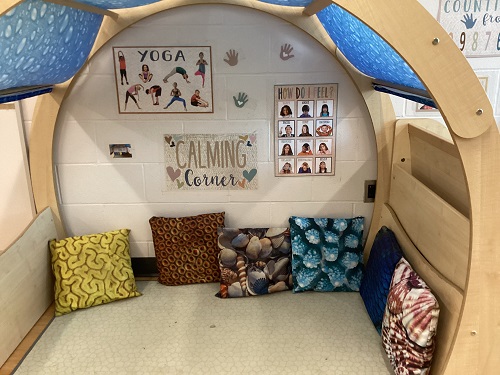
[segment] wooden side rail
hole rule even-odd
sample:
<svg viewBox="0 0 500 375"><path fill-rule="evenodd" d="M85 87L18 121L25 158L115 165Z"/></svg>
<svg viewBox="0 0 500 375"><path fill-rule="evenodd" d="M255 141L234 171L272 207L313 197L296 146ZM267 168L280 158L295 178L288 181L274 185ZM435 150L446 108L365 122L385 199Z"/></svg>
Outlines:
<svg viewBox="0 0 500 375"><path fill-rule="evenodd" d="M8 358L54 300L53 291L53 283L48 242L56 237L56 231L53 216L50 208L46 208L33 219L26 229L0 256L0 317L0 366L2 366Z"/></svg>

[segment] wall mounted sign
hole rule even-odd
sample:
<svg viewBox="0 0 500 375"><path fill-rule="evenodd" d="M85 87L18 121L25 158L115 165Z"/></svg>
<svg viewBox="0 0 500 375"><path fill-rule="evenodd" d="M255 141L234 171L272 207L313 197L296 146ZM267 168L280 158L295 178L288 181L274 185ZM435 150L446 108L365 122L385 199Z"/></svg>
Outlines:
<svg viewBox="0 0 500 375"><path fill-rule="evenodd" d="M275 108L275 176L335 175L335 163L337 115L338 84L315 84L313 85L278 85L274 86Z"/></svg>
<svg viewBox="0 0 500 375"><path fill-rule="evenodd" d="M440 23L460 49L466 57L487 56L500 56L500 1L496 0L440 0L438 18Z"/></svg>
<svg viewBox="0 0 500 375"><path fill-rule="evenodd" d="M258 188L257 158L257 138L255 133L249 134L172 134L164 135L165 168L166 176L166 190L213 190L232 189L239 190L243 189L254 190Z"/></svg>
<svg viewBox="0 0 500 375"><path fill-rule="evenodd" d="M153 47L142 46L138 47L113 47L114 66L119 113L213 113L213 105L211 47L206 46L198 47Z"/></svg>

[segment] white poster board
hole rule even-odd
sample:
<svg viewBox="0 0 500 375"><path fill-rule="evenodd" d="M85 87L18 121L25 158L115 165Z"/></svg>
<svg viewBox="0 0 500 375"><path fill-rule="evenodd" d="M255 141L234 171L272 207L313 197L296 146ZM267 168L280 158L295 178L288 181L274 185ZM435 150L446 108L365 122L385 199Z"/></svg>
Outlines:
<svg viewBox="0 0 500 375"><path fill-rule="evenodd" d="M440 23L460 49L466 57L487 57L500 56L500 1L496 0L440 0L438 18Z"/></svg>

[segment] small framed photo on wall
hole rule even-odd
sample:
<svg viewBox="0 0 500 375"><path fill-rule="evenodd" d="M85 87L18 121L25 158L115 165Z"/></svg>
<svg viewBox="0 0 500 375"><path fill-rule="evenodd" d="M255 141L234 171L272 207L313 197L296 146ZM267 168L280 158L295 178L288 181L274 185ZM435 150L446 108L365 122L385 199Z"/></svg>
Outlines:
<svg viewBox="0 0 500 375"><path fill-rule="evenodd" d="M314 142L312 138L310 139L305 138L301 138L296 141L297 143L297 156L308 156L313 155L313 152Z"/></svg>
<svg viewBox="0 0 500 375"><path fill-rule="evenodd" d="M278 121L279 137L295 137L295 129L294 131L295 125L295 121L291 120L281 120L283 121Z"/></svg>
<svg viewBox="0 0 500 375"><path fill-rule="evenodd" d="M315 155L320 155L318 156L325 155L332 155L333 151L333 144L332 146L333 140L330 138L324 138L326 139L321 138L317 138L315 141L315 147L314 151Z"/></svg>
<svg viewBox="0 0 500 375"><path fill-rule="evenodd" d="M331 175L335 174L335 146L337 119L338 84L277 85L274 87L275 111L274 123L276 124L274 145L275 149L275 176L284 176Z"/></svg>
<svg viewBox="0 0 500 375"><path fill-rule="evenodd" d="M317 101L317 117L334 117L335 115L334 111L335 112L333 104L333 100L319 100L321 101Z"/></svg>
<svg viewBox="0 0 500 375"><path fill-rule="evenodd" d="M279 111L279 118L290 118L294 117L295 109L295 102L293 101L282 101L278 103Z"/></svg>
<svg viewBox="0 0 500 375"><path fill-rule="evenodd" d="M320 157L315 159L316 166L315 164L316 172L318 174L326 174L331 172L332 170L332 158L328 157Z"/></svg>
<svg viewBox="0 0 500 375"><path fill-rule="evenodd" d="M300 137L312 137L314 132L314 121L315 120L312 119L308 120L298 120L297 123L296 134Z"/></svg>
<svg viewBox="0 0 500 375"><path fill-rule="evenodd" d="M328 137L333 135L333 122L332 120L318 119L316 121L316 129L315 131L317 136L324 137Z"/></svg>
<svg viewBox="0 0 500 375"><path fill-rule="evenodd" d="M278 151L278 156L291 156L295 155L295 140L279 140Z"/></svg>
<svg viewBox="0 0 500 375"><path fill-rule="evenodd" d="M297 158L297 173L300 174L311 174L313 173L314 159L312 158Z"/></svg>
<svg viewBox="0 0 500 375"><path fill-rule="evenodd" d="M315 103L313 100L300 100L302 101L298 101L298 104L297 111L300 111L300 114L296 117L303 118L310 118L314 117L314 113Z"/></svg>
<svg viewBox="0 0 500 375"><path fill-rule="evenodd" d="M281 175L294 174L295 172L295 159L287 158L279 158L278 161L279 169L280 167L279 174Z"/></svg>

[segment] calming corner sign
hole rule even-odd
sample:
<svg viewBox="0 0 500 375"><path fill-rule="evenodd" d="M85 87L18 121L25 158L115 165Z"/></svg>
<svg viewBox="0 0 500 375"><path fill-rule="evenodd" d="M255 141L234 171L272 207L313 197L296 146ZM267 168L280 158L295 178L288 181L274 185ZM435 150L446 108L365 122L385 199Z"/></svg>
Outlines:
<svg viewBox="0 0 500 375"><path fill-rule="evenodd" d="M256 133L250 134L172 134L164 135L166 186L166 191L177 190L216 190L229 189L238 190L242 189L253 190L258 188L257 177L257 152Z"/></svg>

